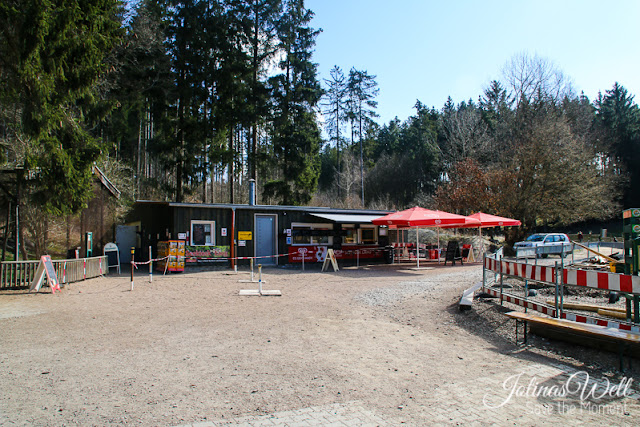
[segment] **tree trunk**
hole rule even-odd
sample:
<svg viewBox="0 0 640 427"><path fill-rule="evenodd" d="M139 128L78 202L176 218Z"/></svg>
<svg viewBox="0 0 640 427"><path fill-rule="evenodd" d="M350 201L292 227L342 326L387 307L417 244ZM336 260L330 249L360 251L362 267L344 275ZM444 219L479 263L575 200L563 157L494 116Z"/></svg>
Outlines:
<svg viewBox="0 0 640 427"><path fill-rule="evenodd" d="M234 204L234 177L235 173L234 169L235 157L235 150L233 138L233 130L229 134L229 138L228 145L230 152L230 161L228 167L228 175L229 193L229 203Z"/></svg>

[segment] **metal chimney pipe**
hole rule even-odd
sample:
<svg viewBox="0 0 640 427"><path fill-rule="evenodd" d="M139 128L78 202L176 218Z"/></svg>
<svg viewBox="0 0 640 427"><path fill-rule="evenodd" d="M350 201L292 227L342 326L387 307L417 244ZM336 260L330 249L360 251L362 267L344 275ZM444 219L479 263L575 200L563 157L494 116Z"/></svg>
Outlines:
<svg viewBox="0 0 640 427"><path fill-rule="evenodd" d="M249 205L254 206L256 203L256 187L255 189L256 182L254 179L250 179L249 182Z"/></svg>

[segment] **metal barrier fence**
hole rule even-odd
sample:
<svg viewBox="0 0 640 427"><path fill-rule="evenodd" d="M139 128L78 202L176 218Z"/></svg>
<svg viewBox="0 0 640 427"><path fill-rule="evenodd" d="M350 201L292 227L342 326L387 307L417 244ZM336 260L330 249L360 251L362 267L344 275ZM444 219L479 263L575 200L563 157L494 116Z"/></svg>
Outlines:
<svg viewBox="0 0 640 427"><path fill-rule="evenodd" d="M501 252L494 254L485 254L483 261L483 291L504 300L556 317L574 319L579 322L597 324L605 326L640 332L640 276L636 276L599 271L567 268L561 262L551 266L525 263L503 259ZM589 316L577 315L565 311L563 307L564 286L570 286L619 292L626 300L627 322L621 321L607 321ZM550 306L527 298L528 290L527 285L528 281L538 282L555 288L555 306ZM509 294L503 290L503 277L516 277L525 281L525 297L520 297ZM495 275L492 281L487 273Z"/></svg>
<svg viewBox="0 0 640 427"><path fill-rule="evenodd" d="M61 285L81 281L86 279L93 278L108 274L107 260L106 256L88 258L59 260L52 261L56 274ZM36 272L41 261L32 260L34 261L12 261L0 263L0 289L14 289L29 288Z"/></svg>

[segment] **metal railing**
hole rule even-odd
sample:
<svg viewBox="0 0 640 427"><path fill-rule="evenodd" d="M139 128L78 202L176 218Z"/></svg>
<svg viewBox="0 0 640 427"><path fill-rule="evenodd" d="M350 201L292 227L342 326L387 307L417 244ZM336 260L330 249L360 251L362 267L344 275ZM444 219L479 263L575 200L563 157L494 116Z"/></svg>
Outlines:
<svg viewBox="0 0 640 427"><path fill-rule="evenodd" d="M61 285L80 281L108 274L107 259L106 255L96 257L75 259L57 260L52 261L56 274ZM28 288L31 284L40 263L39 259L29 261L12 261L0 263L0 289L15 289Z"/></svg>

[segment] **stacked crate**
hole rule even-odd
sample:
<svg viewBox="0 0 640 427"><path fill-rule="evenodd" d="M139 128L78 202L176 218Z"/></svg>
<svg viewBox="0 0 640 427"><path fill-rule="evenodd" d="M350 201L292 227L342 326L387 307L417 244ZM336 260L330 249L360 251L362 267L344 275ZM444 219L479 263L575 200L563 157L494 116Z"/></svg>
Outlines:
<svg viewBox="0 0 640 427"><path fill-rule="evenodd" d="M176 272L180 272L184 271L185 263L185 242L181 240L171 240L167 241L160 241L157 248L158 258L162 258L169 257L156 263L156 269L159 271L165 271Z"/></svg>

